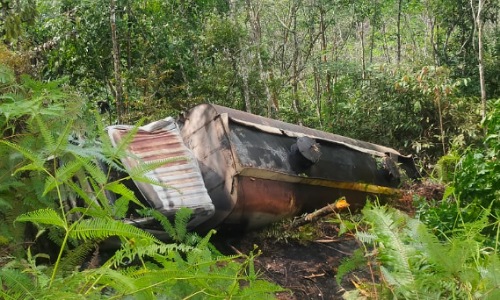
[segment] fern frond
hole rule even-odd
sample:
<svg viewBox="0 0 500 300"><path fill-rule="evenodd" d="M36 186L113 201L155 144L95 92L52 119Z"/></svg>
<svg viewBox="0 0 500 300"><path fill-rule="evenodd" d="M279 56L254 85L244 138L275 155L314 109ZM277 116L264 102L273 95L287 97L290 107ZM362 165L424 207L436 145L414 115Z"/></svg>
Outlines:
<svg viewBox="0 0 500 300"><path fill-rule="evenodd" d="M55 170L55 175L47 177L45 184L44 190L41 196L44 196L52 190L58 186L66 182L71 180L71 179L75 174L77 172L82 168L82 162L77 160L73 160L61 166Z"/></svg>
<svg viewBox="0 0 500 300"><path fill-rule="evenodd" d="M407 249L403 240L402 239L401 230L404 225L406 220L403 215L395 210L388 211L386 207L379 207L375 206L368 210L362 210L366 221L372 224L372 233L376 234L378 238L378 241L384 245L385 249L390 252L389 256L393 264L399 268L409 270L410 268L408 262Z"/></svg>
<svg viewBox="0 0 500 300"><path fill-rule="evenodd" d="M74 121L73 119L70 119L61 133L60 133L55 145L55 149L53 150L66 150L67 145L69 145L69 138L70 134L73 129Z"/></svg>
<svg viewBox="0 0 500 300"><path fill-rule="evenodd" d="M125 261L132 261L137 258L144 258L149 257L153 258L159 262L162 261L161 257L169 256L173 253L183 252L181 253L199 252L200 250L194 247L183 244L167 244L163 243L155 244L148 244L142 245L136 243L140 243L140 241L136 241L133 246L131 245L123 245L123 248L116 251L112 258L107 262L113 266L117 266L121 264ZM170 263L173 260L169 260Z"/></svg>
<svg viewBox="0 0 500 300"><path fill-rule="evenodd" d="M390 286L396 286L400 288L402 287L403 291L407 286L411 286L411 285L414 281L413 274L409 271L411 270L402 271L404 270L390 270L383 265L381 266L380 267L381 273L383 274L384 278Z"/></svg>
<svg viewBox="0 0 500 300"><path fill-rule="evenodd" d="M148 172L159 168L167 164L180 161L186 161L187 159L186 157L182 156L178 156L176 157L168 158L152 161L141 163L127 171L128 174L133 178L143 175Z"/></svg>
<svg viewBox="0 0 500 300"><path fill-rule="evenodd" d="M126 150L130 144L133 140L144 120L142 118L140 121L127 132L115 146L112 151L113 155L110 156L112 157L124 157L126 154Z"/></svg>
<svg viewBox="0 0 500 300"><path fill-rule="evenodd" d="M94 161L102 161L108 158L103 154L102 147L96 144L86 145L81 146L79 145L68 144L66 148L66 152L73 154L73 156L82 158L87 160Z"/></svg>
<svg viewBox="0 0 500 300"><path fill-rule="evenodd" d="M99 268L94 270L86 272L84 272L91 276L88 276L89 279L98 278L96 283L99 284L101 289L108 287L112 289L114 296L127 295L134 294L139 289L136 287L136 283L133 277L125 275L118 271L112 269L106 268Z"/></svg>
<svg viewBox="0 0 500 300"><path fill-rule="evenodd" d="M37 128L40 132L43 138L45 145L45 149L47 149L49 153L53 154L54 153L56 152L57 148L55 139L51 130L49 130L45 123L41 118L39 115L35 115L35 120L37 124L38 128Z"/></svg>
<svg viewBox="0 0 500 300"><path fill-rule="evenodd" d="M0 209L4 210L5 209L12 209L12 205L11 204L8 200L4 199L1 196L0 198Z"/></svg>
<svg viewBox="0 0 500 300"><path fill-rule="evenodd" d="M79 156L75 156L76 160L78 160L85 169L86 172L99 184L105 184L108 180L107 176L102 170L95 162L88 158L86 158Z"/></svg>
<svg viewBox="0 0 500 300"><path fill-rule="evenodd" d="M147 209L143 211L143 212L145 216L150 216L154 218L155 220L159 221L162 226L164 231L173 239L174 239L176 235L176 231L174 227L168 218L160 212L154 209Z"/></svg>
<svg viewBox="0 0 500 300"><path fill-rule="evenodd" d="M86 181L89 185L90 186L89 190L92 191L93 195L95 198L97 202L103 210L109 214L112 214L112 208L110 202L106 193L103 187L94 181L92 177L87 177Z"/></svg>
<svg viewBox="0 0 500 300"><path fill-rule="evenodd" d="M10 68L4 65L5 64L0 64L0 83L6 85L11 85L15 84L15 75L14 71Z"/></svg>
<svg viewBox="0 0 500 300"><path fill-rule="evenodd" d="M37 290L35 285L29 275L21 271L16 269L2 268L0 271L0 276L1 282L0 289L4 292L6 296L9 296L15 299L36 299L35 294L36 293L32 293Z"/></svg>
<svg viewBox="0 0 500 300"><path fill-rule="evenodd" d="M363 231L357 231L355 235L357 239L363 243L368 244L372 244L377 240L377 236L374 234Z"/></svg>
<svg viewBox="0 0 500 300"><path fill-rule="evenodd" d="M117 220L101 218L95 218L93 219L86 219L74 224L69 233L71 237L83 240L99 240L114 236L131 239L142 239L157 243L160 241L151 234L131 225L122 222Z"/></svg>
<svg viewBox="0 0 500 300"><path fill-rule="evenodd" d="M275 293L286 291L285 289L278 285L274 283L268 281L262 280L256 280L250 282L248 286L242 287L242 291L236 295L237 297L243 299L263 299L261 300L267 299L271 300L272 299L276 299Z"/></svg>
<svg viewBox="0 0 500 300"><path fill-rule="evenodd" d="M216 230L212 229L202 238L201 239L197 238L197 244L196 244L198 248L208 248L212 250L212 245L209 241L211 238L216 232ZM198 237L197 234L196 236Z"/></svg>
<svg viewBox="0 0 500 300"><path fill-rule="evenodd" d="M66 255L61 259L60 266L61 270L68 272L73 271L78 268L82 266L89 253L95 249L95 243L89 241L80 244L74 248L68 251Z"/></svg>
<svg viewBox="0 0 500 300"><path fill-rule="evenodd" d="M114 181L105 185L105 189L114 193L118 195L124 196L127 200L131 201L141 207L145 207L144 206L137 198L137 197L134 192L127 187L122 183L120 182Z"/></svg>
<svg viewBox="0 0 500 300"><path fill-rule="evenodd" d="M74 192L85 202L85 204L88 208L100 210L100 208L97 202L96 201L89 192L83 190L80 186L75 183L71 181L66 182L68 185L72 190Z"/></svg>
<svg viewBox="0 0 500 300"><path fill-rule="evenodd" d="M176 212L175 217L175 225L176 237L177 241L184 241L187 231L187 225L193 213L191 209L183 207L182 207Z"/></svg>
<svg viewBox="0 0 500 300"><path fill-rule="evenodd" d="M38 171L44 170L45 159L35 154L28 148L23 147L18 144L16 144L9 142L5 140L0 140L0 144L1 143L19 152L26 158L32 162L28 167L26 166L18 169L13 173L15 174L21 171L27 170L31 170Z"/></svg>
<svg viewBox="0 0 500 300"><path fill-rule="evenodd" d="M367 261L361 248L357 248L353 253L351 257L345 258L342 260L337 270L337 273L335 277L337 284L340 286L343 278L346 274L365 265Z"/></svg>
<svg viewBox="0 0 500 300"><path fill-rule="evenodd" d="M22 222L30 222L48 225L54 225L61 228L66 228L66 223L60 216L56 211L50 208L44 208L46 209L41 209L23 214L17 217L15 221Z"/></svg>

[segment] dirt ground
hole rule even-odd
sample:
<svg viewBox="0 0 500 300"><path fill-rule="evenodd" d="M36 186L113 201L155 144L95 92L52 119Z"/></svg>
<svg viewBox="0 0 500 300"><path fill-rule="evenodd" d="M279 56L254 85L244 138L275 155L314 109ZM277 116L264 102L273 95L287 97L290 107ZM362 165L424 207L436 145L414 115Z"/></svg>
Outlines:
<svg viewBox="0 0 500 300"><path fill-rule="evenodd" d="M248 253L257 245L262 253L256 260L256 266L264 278L289 290L289 292L277 294L277 299L341 299L346 290L354 289L354 282L364 279L370 280L371 274L365 271L354 271L343 278L340 287L336 282L337 269L343 259L352 255L353 251L360 246L352 235L346 234L339 237L338 233L339 229L338 225L334 223L324 222L320 219L314 226L320 234L307 243L300 243L296 240L283 241L265 234L265 230L246 233L242 235L230 237L225 237L217 242L218 246L225 254ZM406 187L404 192L400 199L395 200L392 205L412 215L414 213L413 200L414 195L429 199L441 199L444 189L441 185L425 183ZM323 220L327 220L326 216Z"/></svg>
<svg viewBox="0 0 500 300"><path fill-rule="evenodd" d="M349 289L354 287L347 275L342 282L342 287L337 285L335 277L339 266L343 258L350 257L352 253L358 246L357 241L351 236L347 235L338 237L338 227L333 224L320 222L314 226L320 226L321 235L311 241L300 243L295 240L285 241L265 236L262 231L251 232L237 237L225 237L224 242L219 241L215 243L225 254L248 253L253 250L255 244L262 253L256 258L255 265L260 272L263 278L275 283L290 291L281 293L276 298L281 299L342 299L344 288Z"/></svg>

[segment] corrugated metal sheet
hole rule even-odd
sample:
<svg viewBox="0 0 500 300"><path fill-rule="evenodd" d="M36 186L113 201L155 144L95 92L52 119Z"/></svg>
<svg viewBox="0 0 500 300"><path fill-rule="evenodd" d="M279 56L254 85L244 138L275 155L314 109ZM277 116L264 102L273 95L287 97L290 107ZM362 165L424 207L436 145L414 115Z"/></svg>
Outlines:
<svg viewBox="0 0 500 300"><path fill-rule="evenodd" d="M166 161L162 166L146 173L147 177L158 182L158 185L142 182L134 181L140 191L151 206L168 216L173 215L181 207L191 208L194 212L190 226L195 226L211 217L214 213L214 207L205 187L197 161L191 152L184 144L177 125L171 117L139 128L133 139L127 147L128 156L122 159L124 166L129 171L142 164ZM108 126L107 131L115 148L134 127L126 125Z"/></svg>

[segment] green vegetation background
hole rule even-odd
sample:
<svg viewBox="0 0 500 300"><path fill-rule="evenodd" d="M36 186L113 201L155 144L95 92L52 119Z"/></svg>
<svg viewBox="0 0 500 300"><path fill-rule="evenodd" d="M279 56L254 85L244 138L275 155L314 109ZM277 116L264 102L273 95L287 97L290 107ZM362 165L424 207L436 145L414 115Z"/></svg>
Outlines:
<svg viewBox="0 0 500 300"><path fill-rule="evenodd" d="M338 0L234 1L211 0L198 1L62 0L52 1L4 0L0 2L0 206L1 284L1 296L8 299L48 297L153 297L175 291L177 296L197 298L270 295L279 288L259 280L252 264L254 253L237 260L220 256L206 238L186 235L183 228L163 222L166 231L178 239L169 245L116 221L136 199L121 182L108 182L109 174L103 174L93 160L96 156L118 170L120 152L111 148L99 134L105 125L117 122L135 124L177 114L198 103L211 102L286 121L392 147L406 154L413 154L425 179L447 185L445 198L426 201L415 199L417 214L411 218L380 207L364 210L365 223L345 223L367 247L352 268L367 264L380 272L382 288L370 290L405 298L429 296L432 279L443 297L470 298L494 298L499 288L498 273L500 154L499 48L498 5L495 1L436 0L430 1L403 0L385 1ZM126 246L104 264L83 270L76 268L95 251L95 244L110 236L119 236ZM50 259L30 244L38 236L26 237L26 226L35 226L30 232L48 235L57 248L58 257ZM88 208L68 212L63 209L68 195L76 195L85 200ZM104 140L102 146L77 147L68 142L67 137ZM106 189L122 195L119 206L108 206L104 196ZM84 183L84 174L90 174L87 188L74 184L73 177ZM393 236L389 236L379 220L388 220ZM444 262L435 257L440 250L449 254ZM158 271L168 282L157 285ZM430 278L421 278L424 269L432 270ZM139 265L127 266L128 260L139 261ZM404 253L421 260L405 260ZM141 177L142 168L130 176ZM458 266L446 269L450 260ZM460 244L465 237L471 244Z"/></svg>

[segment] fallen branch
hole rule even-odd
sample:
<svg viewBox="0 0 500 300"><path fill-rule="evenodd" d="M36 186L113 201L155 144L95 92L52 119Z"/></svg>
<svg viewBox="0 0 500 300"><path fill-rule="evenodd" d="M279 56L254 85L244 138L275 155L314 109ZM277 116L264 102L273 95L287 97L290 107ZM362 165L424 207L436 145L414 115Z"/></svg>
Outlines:
<svg viewBox="0 0 500 300"><path fill-rule="evenodd" d="M296 228L312 222L322 217L330 214L334 212L338 212L350 206L349 205L344 196L335 201L333 204L329 204L322 208L304 216L297 219L292 222L291 228Z"/></svg>
<svg viewBox="0 0 500 300"><path fill-rule="evenodd" d="M322 277L326 275L325 273L320 273L318 274L312 274L308 276L303 276L303 278L307 279L311 279L319 277Z"/></svg>

